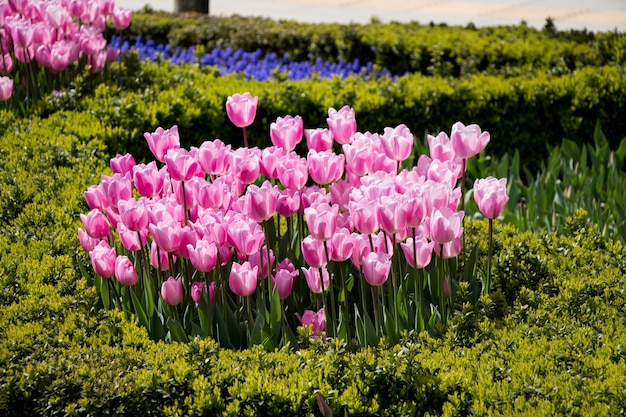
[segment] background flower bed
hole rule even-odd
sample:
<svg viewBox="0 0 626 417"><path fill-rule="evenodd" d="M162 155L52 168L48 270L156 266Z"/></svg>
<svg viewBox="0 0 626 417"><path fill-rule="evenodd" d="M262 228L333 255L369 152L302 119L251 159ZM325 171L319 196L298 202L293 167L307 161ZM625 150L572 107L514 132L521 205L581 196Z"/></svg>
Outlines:
<svg viewBox="0 0 626 417"><path fill-rule="evenodd" d="M623 413L626 396L626 338L625 253L623 245L606 240L581 211L569 219L561 234L521 232L501 224L497 230L494 269L494 294L476 311L467 307L441 336L407 335L399 345L359 351L348 345L315 346L296 352L228 351L205 339L185 344L154 343L133 319L93 310L97 300L93 285L81 276L77 262L86 262L77 242L78 214L87 210L81 193L107 171L106 160L120 147L129 147L164 117L183 123L195 115L183 100L203 96L200 82L206 75L191 69L143 64L126 68L117 95L105 96L113 89L105 83L96 89L96 97L91 99L87 86L70 106L69 95L50 99L38 116L20 117L1 111L0 184L0 326L0 415L89 415L112 414L145 415L309 415L318 413L315 392L319 391L336 414L363 415L473 415L553 414L612 415ZM275 111L298 113L302 86L276 83L281 94L266 94L280 104ZM206 96L198 113L223 114L223 97ZM352 79L338 99L365 107L367 100L347 89L361 84ZM476 237L485 235L486 223L469 220L467 234L470 248ZM233 76L221 95L251 85ZM218 137L208 120L202 138ZM191 77L191 82L168 92L168 85ZM381 117L382 123L370 122L375 131L395 121ZM158 79L150 93L140 93L142 85ZM171 82L158 74L175 72ZM239 137L225 128L223 138ZM266 140L267 133L258 131L256 140ZM480 254L487 253L483 240Z"/></svg>

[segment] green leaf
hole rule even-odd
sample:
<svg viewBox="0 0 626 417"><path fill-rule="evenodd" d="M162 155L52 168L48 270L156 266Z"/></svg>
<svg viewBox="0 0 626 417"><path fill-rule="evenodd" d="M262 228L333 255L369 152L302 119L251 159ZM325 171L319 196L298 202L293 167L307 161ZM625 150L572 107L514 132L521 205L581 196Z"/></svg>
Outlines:
<svg viewBox="0 0 626 417"><path fill-rule="evenodd" d="M135 293L134 288L129 288L129 291L132 303L135 313L138 317L141 324L148 329L149 334L150 332L150 321L147 315L138 298Z"/></svg>
<svg viewBox="0 0 626 417"><path fill-rule="evenodd" d="M188 343L188 338L181 324L175 319L169 316L166 323L167 328L170 330L170 335L173 341Z"/></svg>

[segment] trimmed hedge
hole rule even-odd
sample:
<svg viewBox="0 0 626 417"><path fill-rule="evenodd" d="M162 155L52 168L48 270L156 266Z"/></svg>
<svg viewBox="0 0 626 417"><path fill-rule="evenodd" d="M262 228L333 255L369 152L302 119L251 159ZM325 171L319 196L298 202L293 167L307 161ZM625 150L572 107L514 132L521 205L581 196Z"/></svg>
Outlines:
<svg viewBox="0 0 626 417"><path fill-rule="evenodd" d="M584 211L569 219L566 235L521 233L496 221L494 264L494 292L475 310L464 302L464 291L457 300L463 307L442 337L408 333L400 344L356 351L350 345L313 343L312 347L294 352L264 352L259 348L242 351L221 350L212 340L195 340L188 344L153 342L133 318L95 310L96 296L93 286L79 273L78 262L88 262L77 241L78 214L86 209L81 192L108 169L105 164L106 143L117 129L93 110L58 112L45 119L21 119L0 111L0 191L0 289L0 414L9 416L34 415L151 415L284 415L303 416L320 415L315 394L320 394L336 415L386 416L433 415L558 415L605 416L623 414L626 401L626 279L626 250L619 244L604 240L595 226L587 225ZM468 248L486 232L486 223L467 219ZM481 268L485 265L486 239L480 240Z"/></svg>
<svg viewBox="0 0 626 417"><path fill-rule="evenodd" d="M530 77L504 78L482 74L459 79L413 75L401 77L396 81L389 79L363 80L356 76L343 79L296 81L271 80L263 82L249 81L237 75L220 76L211 68L199 69L191 65L174 66L168 63L139 63L131 54L123 64L115 65L109 75L116 83L102 83L94 90L78 79L76 94L71 100L51 97L36 110L43 117L62 109L74 109L95 115L106 127L106 145L112 154L130 152L137 157L148 157L142 133L177 124L185 147L195 146L218 137L237 146L241 140L241 132L228 120L224 107L226 98L234 93L248 91L259 96L259 106L254 124L248 129L251 144L263 147L269 143L269 124L286 114L301 115L307 128L324 126L329 106L339 108L346 104L354 106L359 131L381 132L384 127L405 123L418 138L427 132L448 131L454 122L477 123L491 134L490 153L499 156L519 150L523 164L532 170L547 156L547 145L555 145L566 139L579 143L593 143L595 124L600 121L613 149L617 147L626 129L626 85L623 71L615 67L586 68L569 75L556 76L546 74Z"/></svg>
<svg viewBox="0 0 626 417"><path fill-rule="evenodd" d="M386 25L375 21L368 24L309 24L290 21L275 21L263 18L220 17L192 14L174 15L161 12L135 13L130 27L123 31L110 31L132 41L138 36L151 39L158 43L170 43L173 48L201 45L209 50L216 47L274 52L280 55L288 54L293 61L314 60L319 56L324 60L353 60L358 58L361 62L372 62L398 75L408 72L444 76L457 76L486 72L509 76L520 76L530 71L558 73L568 73L586 66L622 65L626 63L626 34L613 32L597 33L582 31L557 32L549 23L541 32L525 25L481 28L470 26L466 28L392 22Z"/></svg>

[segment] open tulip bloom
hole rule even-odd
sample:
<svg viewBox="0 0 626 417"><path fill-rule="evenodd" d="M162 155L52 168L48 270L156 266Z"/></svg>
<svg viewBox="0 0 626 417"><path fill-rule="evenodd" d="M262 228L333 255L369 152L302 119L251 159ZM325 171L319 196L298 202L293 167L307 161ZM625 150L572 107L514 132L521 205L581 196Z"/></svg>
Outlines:
<svg viewBox="0 0 626 417"><path fill-rule="evenodd" d="M112 176L102 176L101 183L90 187L84 194L91 211L80 216L83 228L78 230L79 243L89 255L102 308L117 308L136 315L153 338L183 341L196 334L214 337L224 346L238 348L262 343L267 349L299 344L297 327L310 325L314 335L357 340L362 346L376 344L381 336L397 342L403 330L428 330L446 322L453 304L458 278L456 257L463 253L462 243L464 211L457 209L461 199L459 162L478 153L485 146L489 136L475 125L454 124L450 140L445 132L428 138L432 155L416 157L417 166L400 170L401 164L412 153L413 136L405 125L384 128L383 134L357 132L354 110L347 106L338 110L330 109L326 127L304 130L301 116L280 117L269 130L273 147L235 149L218 139L182 150L177 126L143 135L156 160L137 165L132 155L116 155L111 161ZM505 180L477 179L473 191L480 211L491 220L501 214L507 200ZM225 107L234 125L244 128L253 123L258 99L246 93L229 97ZM309 149L304 158L293 151L305 134ZM489 277L482 289L488 292ZM116 19L126 19L119 11Z"/></svg>

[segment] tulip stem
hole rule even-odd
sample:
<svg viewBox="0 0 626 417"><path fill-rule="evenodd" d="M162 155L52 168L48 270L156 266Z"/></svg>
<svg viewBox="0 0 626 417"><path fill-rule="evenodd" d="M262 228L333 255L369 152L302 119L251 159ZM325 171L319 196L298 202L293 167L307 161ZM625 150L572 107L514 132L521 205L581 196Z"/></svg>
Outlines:
<svg viewBox="0 0 626 417"><path fill-rule="evenodd" d="M248 148L248 141L246 127L242 127L243 131L244 147L247 148Z"/></svg>
<svg viewBox="0 0 626 417"><path fill-rule="evenodd" d="M331 319L333 331L333 336L337 336L336 316L335 311L335 305L334 292L332 282L331 269L329 268L330 260L328 246L327 241L323 241L323 245L325 250L326 262L327 262L326 266L329 274L329 287L328 289L330 293L331 301L331 306L330 304L331 312ZM322 278L322 285L323 283L323 276ZM321 269L320 272L321 274Z"/></svg>
<svg viewBox="0 0 626 417"><path fill-rule="evenodd" d="M443 244L440 245L439 266L438 271L439 277L438 281L439 297L439 301L441 317L442 321L444 324L447 322L446 311L446 307L444 291L444 281L445 277L444 270L443 245Z"/></svg>
<svg viewBox="0 0 626 417"><path fill-rule="evenodd" d="M491 275L491 269L493 238L493 219L489 218L488 221L488 250L487 269L486 278L483 286L482 293L483 295L487 295L490 293Z"/></svg>

